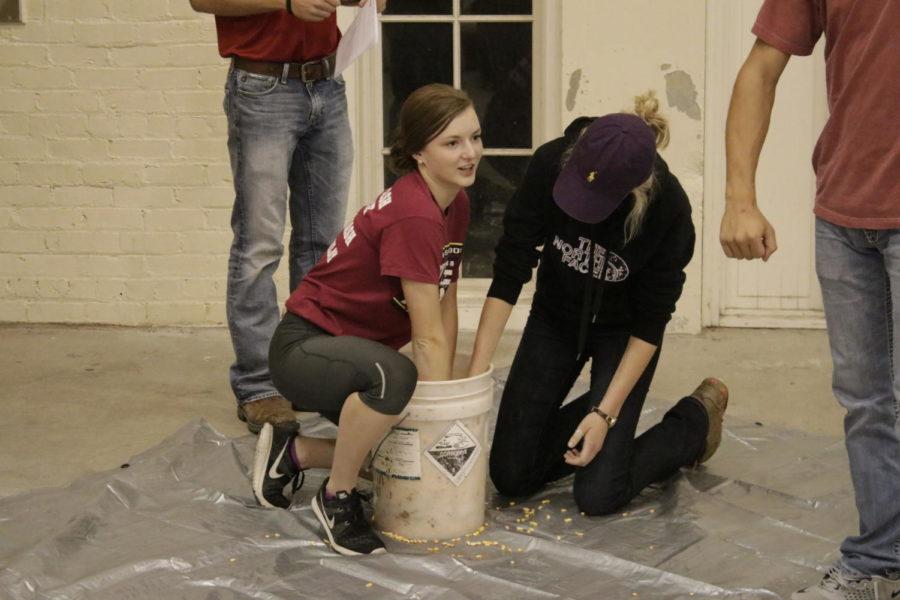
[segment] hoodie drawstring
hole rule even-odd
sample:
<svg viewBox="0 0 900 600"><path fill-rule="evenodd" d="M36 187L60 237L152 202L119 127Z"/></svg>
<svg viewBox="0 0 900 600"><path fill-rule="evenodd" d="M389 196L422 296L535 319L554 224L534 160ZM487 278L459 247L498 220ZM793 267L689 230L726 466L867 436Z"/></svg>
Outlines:
<svg viewBox="0 0 900 600"><path fill-rule="evenodd" d="M603 254L599 270L599 278L594 276L594 255L597 250L597 245L593 240L598 226L594 225L591 229L591 250L589 259L588 280L585 286L582 302L577 351L577 360L581 359L586 347L587 336L590 325L594 323L602 305L603 293L605 285L605 277L607 262L610 253L608 248Z"/></svg>

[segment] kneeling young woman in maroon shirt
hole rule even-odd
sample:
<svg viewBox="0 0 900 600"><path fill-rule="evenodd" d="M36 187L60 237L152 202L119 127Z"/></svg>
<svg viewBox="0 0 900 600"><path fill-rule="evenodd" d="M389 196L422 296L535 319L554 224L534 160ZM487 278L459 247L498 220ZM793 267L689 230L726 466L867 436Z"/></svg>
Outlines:
<svg viewBox="0 0 900 600"><path fill-rule="evenodd" d="M383 552L385 548L364 517L360 497L354 486L365 456L399 419L419 380L449 380L457 335L456 287L469 216L469 200L463 189L473 184L482 149L480 124L470 99L464 93L449 86L434 84L417 89L404 103L391 154L391 167L402 177L358 213L287 300L287 313L272 338L269 360L273 383L297 410L319 412L339 425L337 440L309 438L266 424L259 435L253 478L254 494L263 506L287 508L291 501L282 493L289 483L295 492L304 468L332 468L311 504L335 551L348 555ZM414 353L414 362L397 351L411 340Z"/></svg>

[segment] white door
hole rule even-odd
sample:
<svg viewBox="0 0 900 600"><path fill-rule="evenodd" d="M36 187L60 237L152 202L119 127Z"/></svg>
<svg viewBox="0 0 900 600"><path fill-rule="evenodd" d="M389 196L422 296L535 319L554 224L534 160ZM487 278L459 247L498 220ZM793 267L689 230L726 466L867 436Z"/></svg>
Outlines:
<svg viewBox="0 0 900 600"><path fill-rule="evenodd" d="M815 177L810 163L813 147L827 117L823 44L819 44L811 57L793 57L780 82L768 137L761 158L757 178L758 205L775 228L779 249L768 262L727 260L723 255L718 240L719 226L724 206L725 164L724 134L728 105L734 80L755 39L750 32L762 0L708 1L706 149L704 219L704 324L714 326L823 328L824 324L821 296L814 268L814 220L812 209L815 191Z"/></svg>

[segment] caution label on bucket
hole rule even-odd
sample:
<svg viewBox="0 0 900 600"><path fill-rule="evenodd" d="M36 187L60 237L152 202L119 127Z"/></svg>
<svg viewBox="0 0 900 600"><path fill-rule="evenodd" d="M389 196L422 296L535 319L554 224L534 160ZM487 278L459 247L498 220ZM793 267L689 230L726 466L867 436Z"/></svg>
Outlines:
<svg viewBox="0 0 900 600"><path fill-rule="evenodd" d="M471 470L480 454L481 448L476 437L468 430L462 422L457 421L428 448L426 454L431 461L454 485L459 486Z"/></svg>
<svg viewBox="0 0 900 600"><path fill-rule="evenodd" d="M379 445L372 465L374 470L386 476L397 479L412 480L421 480L420 438L418 430L413 428L404 428L394 427Z"/></svg>

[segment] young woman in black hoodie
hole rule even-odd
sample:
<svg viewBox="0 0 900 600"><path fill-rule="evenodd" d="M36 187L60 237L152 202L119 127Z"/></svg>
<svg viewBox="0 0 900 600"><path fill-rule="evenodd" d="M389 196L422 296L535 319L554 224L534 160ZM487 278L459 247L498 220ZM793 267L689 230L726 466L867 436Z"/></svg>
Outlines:
<svg viewBox="0 0 900 600"><path fill-rule="evenodd" d="M669 477L681 467L707 461L719 445L728 392L724 384L710 377L668 411L661 422L635 439L635 431L656 365L664 332L680 296L695 242L689 199L656 150L668 145L668 121L658 113L658 100L650 93L635 98L635 111L574 120L563 136L537 148L522 183L505 211L503 233L496 249L493 280L480 319L469 375L485 371L523 285L530 280L534 266L540 261L531 311L503 393L490 458L490 475L500 493L511 496L531 495L547 483L575 472L574 495L580 510L592 516L617 511L650 483ZM589 357L591 361L591 391L564 406L563 402Z"/></svg>

